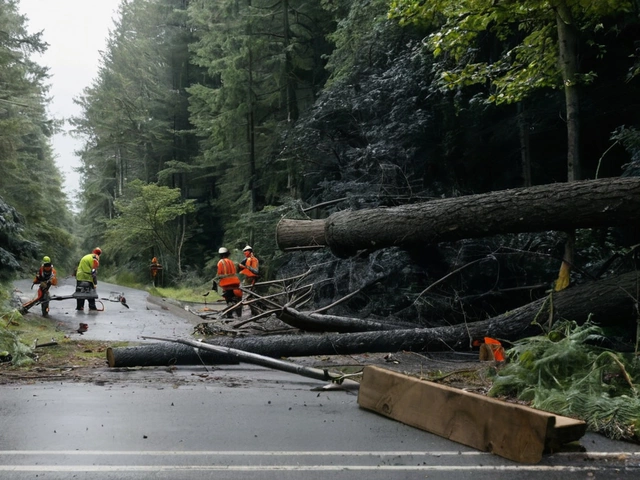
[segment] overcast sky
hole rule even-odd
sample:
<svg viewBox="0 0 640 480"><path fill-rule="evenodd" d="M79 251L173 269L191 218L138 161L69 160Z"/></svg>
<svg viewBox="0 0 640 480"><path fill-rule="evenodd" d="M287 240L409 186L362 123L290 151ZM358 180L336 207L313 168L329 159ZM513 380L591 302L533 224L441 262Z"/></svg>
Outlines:
<svg viewBox="0 0 640 480"><path fill-rule="evenodd" d="M79 114L80 110L73 102L73 97L78 97L97 75L100 56L100 51L104 51L109 32L113 27L113 21L121 0L19 0L20 12L27 17L27 28L30 33L43 32L43 40L50 45L45 55L34 58L39 64L49 67L52 102L49 107L50 116L57 118L67 118ZM75 192L78 188L79 176L72 168L79 166L79 159L72 153L79 148L78 142L65 134L59 134L54 137L52 142L57 164L65 179L64 188L72 202L75 202Z"/></svg>

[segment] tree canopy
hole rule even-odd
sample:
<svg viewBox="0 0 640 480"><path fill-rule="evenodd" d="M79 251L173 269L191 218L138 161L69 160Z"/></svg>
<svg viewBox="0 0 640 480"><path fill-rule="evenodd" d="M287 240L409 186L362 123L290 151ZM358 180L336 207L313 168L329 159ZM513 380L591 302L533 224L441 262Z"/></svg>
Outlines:
<svg viewBox="0 0 640 480"><path fill-rule="evenodd" d="M54 160L49 139L57 127L56 122L47 116L48 73L46 68L39 65L32 59L33 55L43 52L47 46L41 39L41 33L29 34L27 28L27 21L18 11L18 1L1 0L0 7L0 195L3 199L6 227L3 233L10 256L0 263L0 269L31 269L39 260L38 256L47 254L63 265L74 247L71 235L72 221L67 198L62 190L62 178ZM31 243L34 248L11 248L23 243L21 237ZM18 218L21 229L16 228Z"/></svg>

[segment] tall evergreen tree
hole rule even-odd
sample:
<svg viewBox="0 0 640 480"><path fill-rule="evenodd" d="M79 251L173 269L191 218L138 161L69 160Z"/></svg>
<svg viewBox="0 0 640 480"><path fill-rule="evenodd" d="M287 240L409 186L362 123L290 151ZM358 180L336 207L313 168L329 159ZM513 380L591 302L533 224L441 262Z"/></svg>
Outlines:
<svg viewBox="0 0 640 480"><path fill-rule="evenodd" d="M6 202L13 206L24 220L24 236L31 239L61 265L72 249L72 238L70 233L72 222L67 198L62 189L62 179L53 157L49 139L57 126L46 114L48 87L46 83L48 79L47 69L39 65L31 58L34 54L44 52L47 46L41 39L41 33L28 34L26 18L18 13L18 1L0 0L0 193Z"/></svg>
<svg viewBox="0 0 640 480"><path fill-rule="evenodd" d="M280 186L290 183L288 167L273 162L280 133L297 119L301 109L308 108L326 77L322 75L322 54L327 51L323 40L330 17L316 2L293 1L271 2L260 0L204 0L191 3L189 11L199 40L192 47L195 63L208 71L208 80L190 88L192 121L202 139L202 163L211 168L216 187L214 204L227 228L233 227L235 213L260 210L265 203L276 199L282 190Z"/></svg>
<svg viewBox="0 0 640 480"><path fill-rule="evenodd" d="M146 183L157 182L172 187L180 188L184 197L193 196L183 170L175 165L189 164L197 148L188 118L186 87L190 84L192 68L188 60L188 46L191 34L187 24L186 9L189 3L182 0L131 0L122 3L118 18L110 35L98 76L76 101L82 109L82 115L74 119L75 133L84 139L84 144L80 152L82 163L82 177L83 219L105 227L108 221L117 215L114 203L126 193L128 182L138 179ZM85 236L93 244L98 243L103 230L88 227Z"/></svg>

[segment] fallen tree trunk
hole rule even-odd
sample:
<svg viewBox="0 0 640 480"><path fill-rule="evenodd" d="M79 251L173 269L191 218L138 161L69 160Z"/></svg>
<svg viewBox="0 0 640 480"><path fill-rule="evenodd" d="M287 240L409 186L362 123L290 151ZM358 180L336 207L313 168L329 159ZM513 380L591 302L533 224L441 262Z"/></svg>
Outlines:
<svg viewBox="0 0 640 480"><path fill-rule="evenodd" d="M175 344L153 344L147 345L112 348L108 347L106 353L108 365L112 367L164 366L179 365L204 365L237 364L239 363L236 357L226 354L217 352L203 351L196 348Z"/></svg>
<svg viewBox="0 0 640 480"><path fill-rule="evenodd" d="M282 357L385 352L394 352L403 350L416 351L469 350L472 339L488 336L502 340L511 341L542 333L542 326L548 319L552 307L554 320L569 319L581 324L591 317L592 321L604 326L617 325L629 326L637 321L637 308L638 272L632 272L623 275L566 289L552 294L553 301L545 298L485 321L435 328L419 328L358 333L288 335L235 338L226 337L206 340L208 343L277 358ZM117 348L109 349L108 358L110 367L128 367L142 365L152 365L153 358L163 358L158 353L170 346L172 357L180 357L180 350L184 349L185 357L193 358L193 348L179 345L155 344L146 346ZM180 364L188 363L180 358ZM156 365L167 365L165 361Z"/></svg>
<svg viewBox="0 0 640 480"><path fill-rule="evenodd" d="M311 314L300 312L294 309L285 307L284 309L276 314L277 318L290 326L309 332L334 332L343 333L354 332L377 331L396 330L404 328L410 328L413 326L409 322L399 323L383 322L356 318L352 318L332 315L315 314Z"/></svg>
<svg viewBox="0 0 640 480"><path fill-rule="evenodd" d="M141 337L145 339L152 339L181 344L204 350L204 351L224 354L234 357L244 362L258 365L300 375L310 378L323 381L329 381L333 383L340 384L344 382L351 383L357 387L357 382L346 379L344 374L334 373L330 372L326 369L321 369L299 365L294 363L260 355L253 353L231 348L208 344L203 342L185 339L171 339L156 337Z"/></svg>
<svg viewBox="0 0 640 480"><path fill-rule="evenodd" d="M304 246L327 245L338 256L349 256L363 249L377 249L394 246L413 247L433 243L502 234L554 230L564 231L576 229L627 225L640 220L640 177L630 177L552 184L435 200L423 203L389 208L347 210L335 213L323 220L281 220L276 229L276 238L279 249L286 250Z"/></svg>

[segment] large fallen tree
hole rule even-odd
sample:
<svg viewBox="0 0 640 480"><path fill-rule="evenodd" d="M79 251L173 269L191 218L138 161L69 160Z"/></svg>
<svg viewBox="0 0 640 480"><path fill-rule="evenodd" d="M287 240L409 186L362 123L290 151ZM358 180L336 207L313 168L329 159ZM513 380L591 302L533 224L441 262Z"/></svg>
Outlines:
<svg viewBox="0 0 640 480"><path fill-rule="evenodd" d="M277 246L282 250L328 245L337 256L348 256L365 249L379 249L392 246L413 247L440 242L510 233L531 232L554 230L563 231L581 228L623 226L640 221L640 177L628 177L542 185L528 188L514 189L437 200L398 207L340 211L323 220L300 220L282 219L276 228Z"/></svg>
<svg viewBox="0 0 640 480"><path fill-rule="evenodd" d="M262 337L256 336L235 338L225 337L208 339L207 343L236 349L276 358L300 356L393 352L404 350L415 351L469 350L473 339L489 336L505 341L510 341L542 333L544 326L561 319L567 319L581 324L589 319L603 326L623 326L629 328L638 320L639 272L631 272L622 275L569 288L501 315L482 321L442 327L405 329L356 333L283 335ZM143 365L166 365L169 357L172 363L184 364L186 359L193 359L193 348L184 346L153 343L135 347L108 348L107 355L109 367L129 367ZM184 349L184 359L180 356Z"/></svg>

